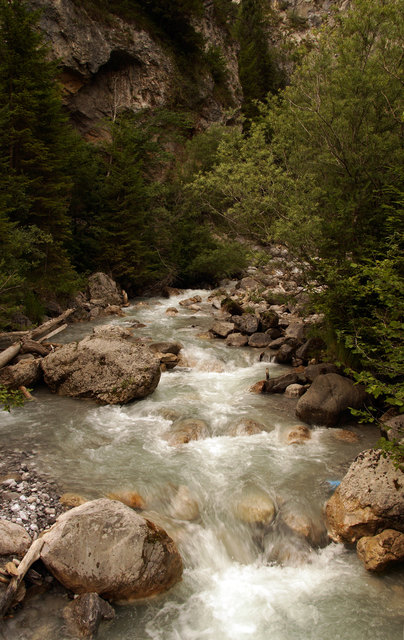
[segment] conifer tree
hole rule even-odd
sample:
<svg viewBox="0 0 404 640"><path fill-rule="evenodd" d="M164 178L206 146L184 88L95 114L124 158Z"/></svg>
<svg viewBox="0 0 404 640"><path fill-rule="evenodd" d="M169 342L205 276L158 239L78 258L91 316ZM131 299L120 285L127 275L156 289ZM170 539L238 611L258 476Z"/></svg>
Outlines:
<svg viewBox="0 0 404 640"><path fill-rule="evenodd" d="M25 227L34 227L49 235L53 241L46 245L43 260L30 275L42 290L48 286L58 290L69 289L72 284L73 272L63 245L70 233L69 218L67 214L69 193L71 184L67 168L67 160L70 154L69 145L70 130L63 112L59 88L56 82L56 65L47 59L47 50L37 29L38 14L31 12L23 0L0 0L0 187L4 195L1 202L2 212L12 222Z"/></svg>

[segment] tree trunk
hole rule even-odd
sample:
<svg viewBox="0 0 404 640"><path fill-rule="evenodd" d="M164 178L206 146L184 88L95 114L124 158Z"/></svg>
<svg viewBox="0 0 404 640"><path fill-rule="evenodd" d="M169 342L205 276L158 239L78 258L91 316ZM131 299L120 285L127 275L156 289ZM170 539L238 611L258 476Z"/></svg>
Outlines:
<svg viewBox="0 0 404 640"><path fill-rule="evenodd" d="M21 343L19 342L13 344L0 354L0 368L6 365L20 352L21 348Z"/></svg>
<svg viewBox="0 0 404 640"><path fill-rule="evenodd" d="M12 578L6 591L0 601L0 617L4 617L11 606L18 589L24 577L33 563L40 558L41 551L45 541L43 537L34 541L19 565L17 570L18 574Z"/></svg>

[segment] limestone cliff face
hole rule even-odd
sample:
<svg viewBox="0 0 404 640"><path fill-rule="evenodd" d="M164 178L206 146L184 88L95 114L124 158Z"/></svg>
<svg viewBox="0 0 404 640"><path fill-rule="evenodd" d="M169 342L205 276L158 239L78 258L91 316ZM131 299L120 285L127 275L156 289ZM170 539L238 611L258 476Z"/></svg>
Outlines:
<svg viewBox="0 0 404 640"><path fill-rule="evenodd" d="M64 90L64 99L74 123L89 138L102 136L102 122L115 117L122 110L138 111L147 107L171 106L174 93L181 81L174 55L147 31L132 22L128 22L115 15L109 15L107 20L97 19L82 7L71 0L29 0L33 9L41 9L40 27L50 47L51 55L61 61L61 79ZM214 81L207 70L197 79L190 103L183 105L198 113L202 126L221 119L228 105L215 96ZM229 43L225 33L221 32L219 27L210 23L211 15L209 7L211 3L206 2L205 16L197 26L206 38L213 38L212 43L220 46L228 69L229 85L234 105L240 105L241 91L237 73L237 51L234 42Z"/></svg>
<svg viewBox="0 0 404 640"><path fill-rule="evenodd" d="M335 8L342 10L346 10L350 4L350 0L268 0L269 6L278 16L280 20L279 28L281 32L287 35L296 42L307 36L311 29L319 27L330 15Z"/></svg>

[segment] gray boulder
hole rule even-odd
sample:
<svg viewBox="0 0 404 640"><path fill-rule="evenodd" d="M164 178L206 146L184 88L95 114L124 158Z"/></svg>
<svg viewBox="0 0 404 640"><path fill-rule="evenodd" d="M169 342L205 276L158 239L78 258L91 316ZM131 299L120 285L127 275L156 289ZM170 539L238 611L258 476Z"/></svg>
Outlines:
<svg viewBox="0 0 404 640"><path fill-rule="evenodd" d="M232 319L234 323L237 330L241 333L251 335L258 331L259 319L255 315L251 314L245 314L241 316L234 316Z"/></svg>
<svg viewBox="0 0 404 640"><path fill-rule="evenodd" d="M308 365L304 371L305 376L309 382L313 382L318 376L330 373L339 373L339 370L337 366L331 363L320 363L318 364ZM297 357L302 357L301 355Z"/></svg>
<svg viewBox="0 0 404 640"><path fill-rule="evenodd" d="M326 505L326 512L329 534L334 541L352 543L364 536L372 536L386 528L404 532L404 475L402 471L395 468L389 458L385 458L380 450L371 449L360 453L351 465L343 480Z"/></svg>
<svg viewBox="0 0 404 640"><path fill-rule="evenodd" d="M288 364L292 362L292 359L296 349L296 345L289 343L284 343L277 351L275 357L275 362L281 364Z"/></svg>
<svg viewBox="0 0 404 640"><path fill-rule="evenodd" d="M260 348L264 348L268 346L271 341L271 339L269 335L265 333L260 333L258 332L251 335L248 341L248 345L251 347Z"/></svg>
<svg viewBox="0 0 404 640"><path fill-rule="evenodd" d="M242 347L246 345L248 341L248 337L239 333L233 333L228 335L226 339L226 344L230 346L238 347Z"/></svg>
<svg viewBox="0 0 404 640"><path fill-rule="evenodd" d="M384 421L383 424L382 432L388 440L393 441L395 440L404 445L404 414L401 414L390 418Z"/></svg>
<svg viewBox="0 0 404 640"><path fill-rule="evenodd" d="M296 407L296 414L298 418L310 424L324 425L329 427L335 426L349 408L359 408L363 406L366 397L365 388L361 385L356 385L349 379L334 373L323 374L316 377L312 385L308 390L299 400Z"/></svg>
<svg viewBox="0 0 404 640"><path fill-rule="evenodd" d="M93 398L102 403L115 404L123 404L135 399L143 398L154 391L160 379L160 367L159 360L146 345L132 342L132 335L130 331L116 326L99 327L98 330L78 343L72 343L65 345L41 361L45 381L52 391L68 396Z"/></svg>
<svg viewBox="0 0 404 640"><path fill-rule="evenodd" d="M107 307L109 305L123 305L123 297L117 286L116 282L106 274L101 272L97 272L89 277L88 282L88 295L91 304L103 307Z"/></svg>
<svg viewBox="0 0 404 640"><path fill-rule="evenodd" d="M296 384L304 381L304 377L300 374L293 372L274 378L271 378L265 382L264 392L271 393L284 393L287 387L293 384Z"/></svg>
<svg viewBox="0 0 404 640"><path fill-rule="evenodd" d="M235 327L234 323L230 322L220 321L215 321L211 329L215 336L222 338L227 338L228 335L234 331Z"/></svg>
<svg viewBox="0 0 404 640"><path fill-rule="evenodd" d="M41 558L47 568L65 587L78 594L95 593L113 601L128 601L156 595L165 591L181 579L182 571L182 561L175 544L164 530L139 515L133 510L120 502L104 498L88 502L63 514L45 535Z"/></svg>

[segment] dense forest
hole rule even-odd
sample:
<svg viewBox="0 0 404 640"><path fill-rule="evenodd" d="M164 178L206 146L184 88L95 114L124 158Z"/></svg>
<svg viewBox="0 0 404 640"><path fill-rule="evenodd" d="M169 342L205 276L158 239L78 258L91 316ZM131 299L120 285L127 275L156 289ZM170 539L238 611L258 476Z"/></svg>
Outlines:
<svg viewBox="0 0 404 640"><path fill-rule="evenodd" d="M323 333L331 356L343 363L373 396L399 408L404 406L403 383L404 270L403 245L403 56L404 0L355 0L349 12L338 14L296 55L294 71L287 80L277 54L266 37L265 3L245 0L238 6L226 0L214 0L216 15L239 41L239 73L244 95L243 114L233 115L232 126L216 125L196 134L195 117L178 102L168 109L119 114L107 124L110 136L94 145L82 139L70 124L62 103L57 64L50 61L37 25L38 17L21 1L0 0L0 296L0 321L3 328L16 328L20 313L39 323L50 301L67 302L79 289L88 273L101 269L112 275L131 295L160 290L166 285L210 285L237 274L264 255L250 247L279 241L303 266L309 294L308 308L324 313ZM167 2L119 0L112 2L85 0L86 7L102 16L114 12L149 25L176 50L179 59L193 60L194 70L208 64L219 86L225 89L226 79L219 51L206 48L191 19L204 9L202 0L176 0L167 11Z"/></svg>

